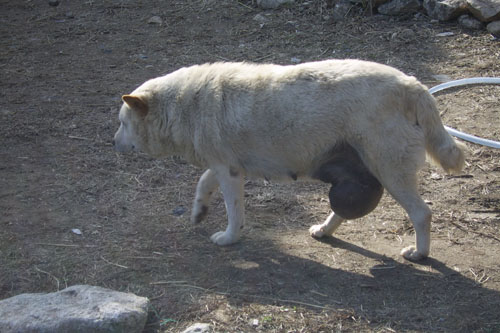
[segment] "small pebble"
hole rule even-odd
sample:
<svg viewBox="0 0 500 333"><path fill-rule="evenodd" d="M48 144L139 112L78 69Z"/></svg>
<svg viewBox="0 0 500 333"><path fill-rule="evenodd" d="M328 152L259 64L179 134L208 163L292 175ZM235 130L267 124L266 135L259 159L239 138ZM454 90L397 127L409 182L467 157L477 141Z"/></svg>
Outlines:
<svg viewBox="0 0 500 333"><path fill-rule="evenodd" d="M72 229L72 231L74 234L81 235L83 234L81 230L79 229Z"/></svg>
<svg viewBox="0 0 500 333"><path fill-rule="evenodd" d="M452 80L453 79L449 76L444 74L436 74L431 76L436 80L440 82L447 82Z"/></svg>
<svg viewBox="0 0 500 333"><path fill-rule="evenodd" d="M257 23L264 24L266 23L270 20L267 17L259 13L260 14L256 14L253 18L253 20L259 22Z"/></svg>
<svg viewBox="0 0 500 333"><path fill-rule="evenodd" d="M50 6L54 6L54 7L59 5L59 1L57 0L49 0L49 2L48 2Z"/></svg>
<svg viewBox="0 0 500 333"><path fill-rule="evenodd" d="M175 208L172 211L173 215L178 216L180 216L184 214L187 210L186 208L182 206L179 206Z"/></svg>
<svg viewBox="0 0 500 333"><path fill-rule="evenodd" d="M147 22L149 24L156 24L161 25L163 23L163 19L162 21L161 17L157 16L154 16L150 18Z"/></svg>
<svg viewBox="0 0 500 333"><path fill-rule="evenodd" d="M436 34L436 37L447 37L456 35L452 32L444 32Z"/></svg>

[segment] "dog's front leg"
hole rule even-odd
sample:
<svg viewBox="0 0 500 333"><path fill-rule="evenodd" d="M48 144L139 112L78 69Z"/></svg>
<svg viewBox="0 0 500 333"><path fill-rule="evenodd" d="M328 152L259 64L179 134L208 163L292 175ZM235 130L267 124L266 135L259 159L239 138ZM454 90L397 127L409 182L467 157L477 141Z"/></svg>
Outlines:
<svg viewBox="0 0 500 333"><path fill-rule="evenodd" d="M228 245L236 242L239 240L244 223L244 177L242 173L226 166L220 166L213 169L220 186L224 199L227 212L228 222L227 230L215 233L211 236L211 240L218 245Z"/></svg>
<svg viewBox="0 0 500 333"><path fill-rule="evenodd" d="M208 206L212 195L219 185L214 170L209 169L204 172L199 181L197 185L195 198L192 211L191 218L192 223L196 224L202 221L206 216L208 212Z"/></svg>

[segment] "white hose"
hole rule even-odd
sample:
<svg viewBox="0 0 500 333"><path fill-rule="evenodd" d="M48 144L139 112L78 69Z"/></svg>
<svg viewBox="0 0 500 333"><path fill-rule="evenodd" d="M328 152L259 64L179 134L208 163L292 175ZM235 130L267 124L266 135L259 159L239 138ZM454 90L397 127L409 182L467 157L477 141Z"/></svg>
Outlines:
<svg viewBox="0 0 500 333"><path fill-rule="evenodd" d="M472 78L462 79L446 82L433 87L428 90L432 94L439 91L449 88L454 87L466 85L477 84L500 84L500 78L482 77L478 77L476 78Z"/></svg>
<svg viewBox="0 0 500 333"><path fill-rule="evenodd" d="M477 84L500 84L500 78L493 78L487 77L483 78L480 77L476 78L470 78L451 81L435 86L429 89L429 93L433 94L437 92L448 88L466 85ZM452 135L470 142L494 148L500 149L500 142L487 139L481 138L465 133L459 131L449 127L445 126L445 129Z"/></svg>

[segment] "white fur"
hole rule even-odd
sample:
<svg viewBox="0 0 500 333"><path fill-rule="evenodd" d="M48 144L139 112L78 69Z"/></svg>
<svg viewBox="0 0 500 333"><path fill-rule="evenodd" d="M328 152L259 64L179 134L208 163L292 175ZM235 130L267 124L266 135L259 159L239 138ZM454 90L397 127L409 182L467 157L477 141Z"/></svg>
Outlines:
<svg viewBox="0 0 500 333"><path fill-rule="evenodd" d="M144 83L130 95L126 96L120 114L121 126L115 136L115 145L118 151L141 150L153 156L181 155L190 162L207 169L198 183L192 214L192 222L200 222L205 215L211 194L219 185L223 194L228 214L228 229L212 235L212 241L223 246L239 240L244 222L243 180L245 175L277 180L310 179L337 144L344 142L354 147L367 167L380 182L405 209L413 222L416 234L416 247L405 248L401 253L408 259L419 259L428 255L430 247L430 229L431 211L419 196L416 186L416 172L424 163L426 151L435 160L449 171L459 171L463 165L463 152L443 128L434 100L425 87L414 78L388 66L356 60L332 60L292 66L260 65L241 63L219 63L188 67ZM324 223L310 229L312 236L319 237L331 234L344 220L332 213Z"/></svg>

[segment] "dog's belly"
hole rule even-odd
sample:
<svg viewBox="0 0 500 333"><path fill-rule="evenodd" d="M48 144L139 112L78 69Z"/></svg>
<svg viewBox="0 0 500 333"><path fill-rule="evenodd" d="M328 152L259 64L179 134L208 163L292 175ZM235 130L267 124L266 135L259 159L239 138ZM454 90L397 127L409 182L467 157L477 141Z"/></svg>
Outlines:
<svg viewBox="0 0 500 333"><path fill-rule="evenodd" d="M355 219L363 216L369 213L375 209L379 202L383 193L383 188L379 181L374 177L364 164L353 147L347 144L342 144L334 149L313 175L313 177L327 183L331 183L332 186L329 192L329 197L332 210L340 216L346 219Z"/></svg>

